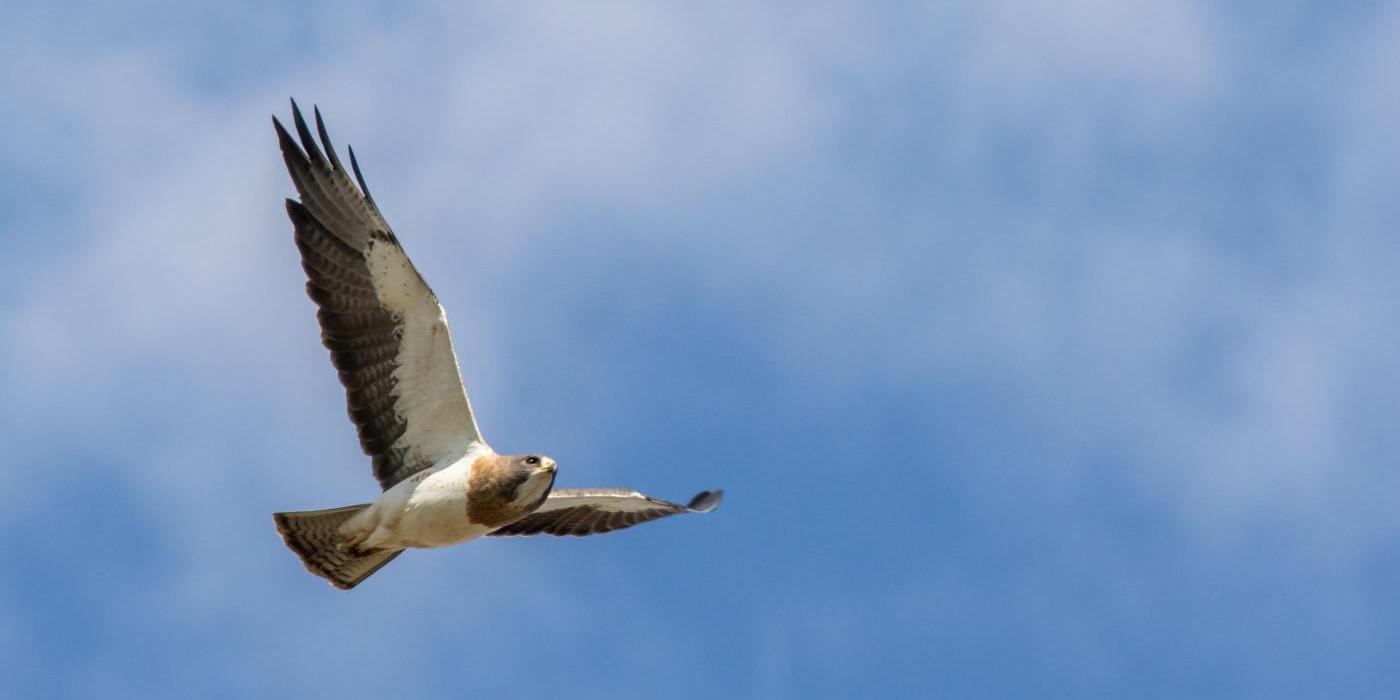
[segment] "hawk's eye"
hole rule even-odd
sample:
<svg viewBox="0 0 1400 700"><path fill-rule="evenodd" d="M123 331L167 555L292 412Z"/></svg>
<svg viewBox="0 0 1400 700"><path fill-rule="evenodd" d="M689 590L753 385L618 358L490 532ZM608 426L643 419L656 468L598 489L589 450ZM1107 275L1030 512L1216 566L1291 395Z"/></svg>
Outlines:
<svg viewBox="0 0 1400 700"><path fill-rule="evenodd" d="M530 456L525 459L525 463L530 466L534 466L539 464L539 458L535 456Z"/></svg>

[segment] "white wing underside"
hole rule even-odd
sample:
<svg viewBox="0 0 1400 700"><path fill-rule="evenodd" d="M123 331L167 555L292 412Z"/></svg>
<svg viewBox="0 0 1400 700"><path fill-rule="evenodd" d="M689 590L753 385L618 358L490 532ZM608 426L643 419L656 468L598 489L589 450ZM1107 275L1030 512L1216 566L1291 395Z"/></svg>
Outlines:
<svg viewBox="0 0 1400 700"><path fill-rule="evenodd" d="M402 416L407 427L403 435L393 443L393 448L408 450L427 466L451 462L465 455L475 443L482 443L460 371L445 311L399 246L375 246L371 253L369 266L379 300L385 307L400 316L403 330L392 375L395 379L395 411Z"/></svg>
<svg viewBox="0 0 1400 700"><path fill-rule="evenodd" d="M560 489L553 492L536 512L541 513L575 507L585 507L609 512L630 513L645 512L661 508L685 508L677 504L651 498L637 491L628 489L599 488L595 489Z"/></svg>

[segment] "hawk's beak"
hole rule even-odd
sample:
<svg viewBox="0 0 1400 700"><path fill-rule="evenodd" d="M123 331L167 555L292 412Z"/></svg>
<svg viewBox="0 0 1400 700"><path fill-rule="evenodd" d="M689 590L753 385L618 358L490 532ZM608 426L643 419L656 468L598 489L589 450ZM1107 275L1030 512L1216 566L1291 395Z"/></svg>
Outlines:
<svg viewBox="0 0 1400 700"><path fill-rule="evenodd" d="M553 459L545 458L540 466L536 468L537 472L553 473L557 471L557 464Z"/></svg>

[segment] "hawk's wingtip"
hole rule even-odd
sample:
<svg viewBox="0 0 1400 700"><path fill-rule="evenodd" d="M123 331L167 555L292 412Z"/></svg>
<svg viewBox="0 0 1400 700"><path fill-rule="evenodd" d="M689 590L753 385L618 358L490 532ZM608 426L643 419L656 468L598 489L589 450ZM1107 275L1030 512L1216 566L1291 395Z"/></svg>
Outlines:
<svg viewBox="0 0 1400 700"><path fill-rule="evenodd" d="M720 505L724 493L722 489L716 489L712 491L703 491L694 496L687 505L687 510L699 513L708 513L713 511Z"/></svg>

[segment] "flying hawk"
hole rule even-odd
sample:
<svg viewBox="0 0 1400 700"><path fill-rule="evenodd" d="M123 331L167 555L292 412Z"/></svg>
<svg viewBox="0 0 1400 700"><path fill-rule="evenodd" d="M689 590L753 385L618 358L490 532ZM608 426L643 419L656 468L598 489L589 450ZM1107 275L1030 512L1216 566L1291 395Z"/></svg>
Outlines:
<svg viewBox="0 0 1400 700"><path fill-rule="evenodd" d="M408 548L442 547L486 536L551 534L580 536L608 532L679 513L712 511L720 504L722 490L700 492L685 505L654 499L630 489L553 489L557 466L553 459L537 454L498 455L481 436L462 382L443 307L410 261L368 191L352 150L348 151L356 182L352 182L331 144L318 109L314 111L320 148L293 100L293 119L301 144L273 117L284 159L301 201L285 201L308 282L306 290L317 306L322 340L346 390L349 414L383 491L374 502L324 510L273 514L278 532L311 572L341 589L351 589Z"/></svg>

